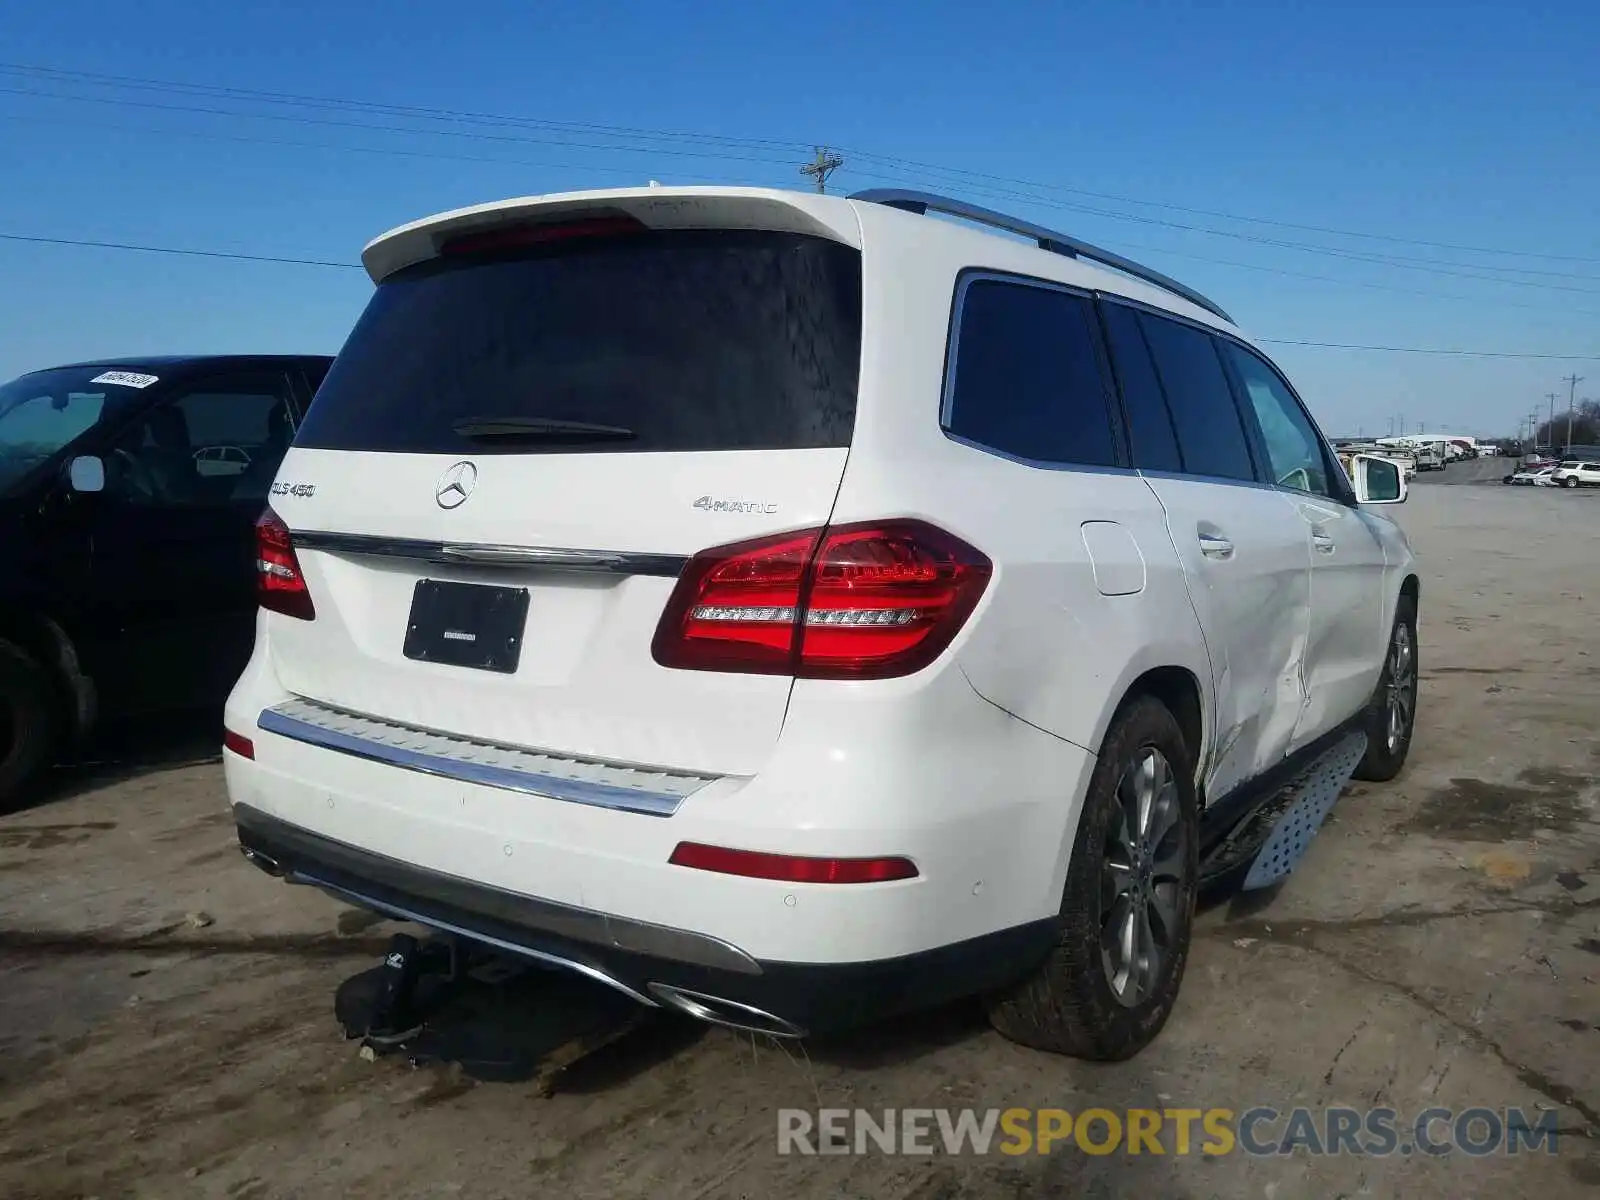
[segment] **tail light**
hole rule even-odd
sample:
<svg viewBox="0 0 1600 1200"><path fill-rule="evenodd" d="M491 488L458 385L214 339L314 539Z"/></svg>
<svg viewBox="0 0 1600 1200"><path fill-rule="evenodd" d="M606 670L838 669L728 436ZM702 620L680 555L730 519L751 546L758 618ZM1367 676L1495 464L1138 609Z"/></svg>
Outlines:
<svg viewBox="0 0 1600 1200"><path fill-rule="evenodd" d="M257 568L257 588L259 605L263 608L302 620L315 620L315 609L294 548L290 531L281 519L269 507L256 522Z"/></svg>
<svg viewBox="0 0 1600 1200"><path fill-rule="evenodd" d="M223 738L223 745L226 750L246 759L255 759L254 748L252 740L225 728Z"/></svg>
<svg viewBox="0 0 1600 1200"><path fill-rule="evenodd" d="M698 554L684 571L659 624L652 647L654 659L663 666L685 669L787 674L810 678L885 678L909 674L929 664L948 646L979 602L993 569L988 557L944 531L916 520L891 520L814 529L715 548Z"/></svg>

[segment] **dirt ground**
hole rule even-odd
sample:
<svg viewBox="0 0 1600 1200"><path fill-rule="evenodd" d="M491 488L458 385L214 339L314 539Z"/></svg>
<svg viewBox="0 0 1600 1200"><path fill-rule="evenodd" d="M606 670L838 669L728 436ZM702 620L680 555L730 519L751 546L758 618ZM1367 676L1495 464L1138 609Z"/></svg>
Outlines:
<svg viewBox="0 0 1600 1200"><path fill-rule="evenodd" d="M573 1068L550 1099L526 1085L474 1084L451 1070L362 1061L331 1017L336 983L375 962L388 933L318 893L285 887L247 866L235 849L218 766L205 737L153 736L116 761L67 770L46 802L0 821L0 1196L21 1197L620 1196L1013 1197L1054 1194L1163 1197L1578 1196L1600 1189L1600 640L1600 494L1437 484L1502 474L1490 460L1420 480L1400 515L1423 561L1421 717L1410 766L1396 783L1349 789L1300 869L1266 901L1221 903L1204 911L1178 1010L1161 1039L1133 1062L1106 1068L1019 1050L990 1032L970 1005L943 1010L830 1044L788 1047L662 1018ZM1517 1106L1556 1113L1558 1152L1445 1157L1088 1155L1069 1145L1048 1156L778 1156L776 1109L832 1107L1295 1108L1339 1104L1400 1110Z"/></svg>

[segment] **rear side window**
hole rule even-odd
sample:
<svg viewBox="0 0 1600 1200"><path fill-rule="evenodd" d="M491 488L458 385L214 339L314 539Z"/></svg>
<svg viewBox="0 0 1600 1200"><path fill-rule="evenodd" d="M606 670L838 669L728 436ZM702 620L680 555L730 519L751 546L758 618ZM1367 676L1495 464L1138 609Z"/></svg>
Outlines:
<svg viewBox="0 0 1600 1200"><path fill-rule="evenodd" d="M1142 470L1180 472L1183 468L1173 424L1140 325L1139 314L1125 306L1108 303L1103 306L1110 353L1120 386L1135 466Z"/></svg>
<svg viewBox="0 0 1600 1200"><path fill-rule="evenodd" d="M824 239L781 233L734 231L672 231L560 242L542 249L434 260L400 273L380 285L318 392L295 444L319 448L424 453L705 451L847 447L853 430L860 354L861 274L859 251Z"/></svg>
<svg viewBox="0 0 1600 1200"><path fill-rule="evenodd" d="M1213 338L1195 327L1145 313L1140 319L1171 414L1185 473L1234 480L1254 480L1254 472L1244 428Z"/></svg>
<svg viewBox="0 0 1600 1200"><path fill-rule="evenodd" d="M1114 466L1117 460L1105 378L1091 325L1092 313L1087 300L1053 288L982 278L970 281L962 293L944 424L948 432L978 445L1026 460L1075 465Z"/></svg>

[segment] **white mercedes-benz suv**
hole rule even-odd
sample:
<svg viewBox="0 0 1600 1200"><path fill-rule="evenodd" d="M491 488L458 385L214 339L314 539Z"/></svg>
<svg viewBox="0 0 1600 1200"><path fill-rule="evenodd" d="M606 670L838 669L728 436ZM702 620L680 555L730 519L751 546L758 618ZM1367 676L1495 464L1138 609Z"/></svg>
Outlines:
<svg viewBox="0 0 1600 1200"><path fill-rule="evenodd" d="M1407 756L1415 711L1418 578L1404 533L1371 506L1406 498L1394 463L1357 455L1346 472L1285 378L1211 300L1136 263L1000 214L920 193L870 192L847 198L756 189L654 187L524 198L447 213L385 233L363 252L376 288L285 458L258 530L261 610L254 656L226 706L226 777L243 850L260 867L388 914L586 974L643 1003L780 1036L833 1030L960 995L982 995L997 1029L1027 1044L1100 1059L1131 1056L1165 1024L1184 973L1197 888L1211 877L1281 878L1348 776L1392 778Z"/></svg>

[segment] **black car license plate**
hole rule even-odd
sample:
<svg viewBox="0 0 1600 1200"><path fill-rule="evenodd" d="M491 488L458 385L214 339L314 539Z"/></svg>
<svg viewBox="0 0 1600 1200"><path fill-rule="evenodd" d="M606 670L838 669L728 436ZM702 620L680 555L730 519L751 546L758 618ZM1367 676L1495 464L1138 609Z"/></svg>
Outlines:
<svg viewBox="0 0 1600 1200"><path fill-rule="evenodd" d="M529 603L528 589L422 580L415 585L403 652L408 659L510 674L517 671Z"/></svg>

